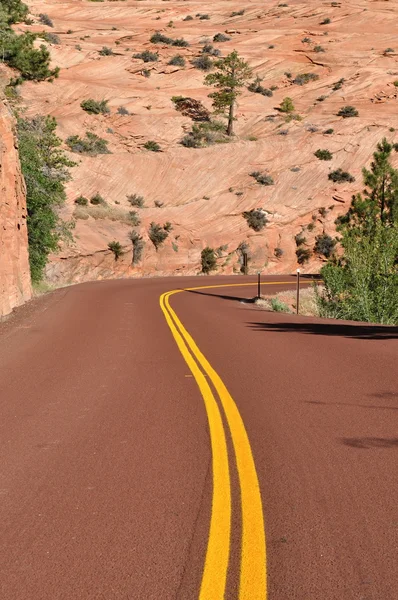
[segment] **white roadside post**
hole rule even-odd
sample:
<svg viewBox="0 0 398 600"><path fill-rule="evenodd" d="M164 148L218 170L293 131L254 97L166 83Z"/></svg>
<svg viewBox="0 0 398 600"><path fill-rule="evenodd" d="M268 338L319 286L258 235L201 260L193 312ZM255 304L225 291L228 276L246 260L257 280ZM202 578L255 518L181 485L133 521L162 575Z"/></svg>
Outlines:
<svg viewBox="0 0 398 600"><path fill-rule="evenodd" d="M299 303L300 285L300 271L299 267L296 271L297 275L297 285L296 304L296 314L299 314Z"/></svg>

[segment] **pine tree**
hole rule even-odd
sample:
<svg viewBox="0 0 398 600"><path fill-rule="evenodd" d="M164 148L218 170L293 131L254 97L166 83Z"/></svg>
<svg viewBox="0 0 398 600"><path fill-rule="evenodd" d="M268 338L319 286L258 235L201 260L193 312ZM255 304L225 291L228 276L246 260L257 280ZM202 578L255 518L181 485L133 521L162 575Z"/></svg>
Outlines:
<svg viewBox="0 0 398 600"><path fill-rule="evenodd" d="M205 84L215 86L219 90L209 95L213 100L213 106L218 113L223 113L226 109L228 112L228 123L226 132L228 136L233 136L233 127L235 108L237 98L241 93L241 88L245 86L252 74L251 70L247 62L240 58L236 50L213 64L218 71L210 74L205 77Z"/></svg>

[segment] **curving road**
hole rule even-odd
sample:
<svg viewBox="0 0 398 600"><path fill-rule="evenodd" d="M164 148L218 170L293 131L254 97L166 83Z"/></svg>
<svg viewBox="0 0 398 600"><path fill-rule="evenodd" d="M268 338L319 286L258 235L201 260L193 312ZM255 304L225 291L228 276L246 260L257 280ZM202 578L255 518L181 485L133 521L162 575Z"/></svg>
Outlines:
<svg viewBox="0 0 398 600"><path fill-rule="evenodd" d="M128 280L85 284L59 290L33 302L0 325L0 599L9 600L266 600L398 600L398 329L313 319L262 311L240 300L256 295L254 278L213 277ZM267 292L295 285L293 277L267 277Z"/></svg>

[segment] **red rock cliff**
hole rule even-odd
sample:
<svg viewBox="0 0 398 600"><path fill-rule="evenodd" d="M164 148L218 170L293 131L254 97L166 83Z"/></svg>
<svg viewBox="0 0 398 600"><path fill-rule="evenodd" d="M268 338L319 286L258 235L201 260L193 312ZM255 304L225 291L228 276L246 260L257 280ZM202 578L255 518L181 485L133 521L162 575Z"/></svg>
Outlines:
<svg viewBox="0 0 398 600"><path fill-rule="evenodd" d="M23 303L31 297L31 286L28 253L26 198L24 181L21 172L15 136L13 119L6 102L0 99L0 317L6 315L15 307Z"/></svg>

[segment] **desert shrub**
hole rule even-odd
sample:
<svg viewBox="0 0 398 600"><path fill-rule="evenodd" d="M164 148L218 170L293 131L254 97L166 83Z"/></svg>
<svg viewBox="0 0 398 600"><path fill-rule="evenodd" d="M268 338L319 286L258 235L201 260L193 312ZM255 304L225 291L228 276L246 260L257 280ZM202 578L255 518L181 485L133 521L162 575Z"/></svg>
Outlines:
<svg viewBox="0 0 398 600"><path fill-rule="evenodd" d="M80 103L81 108L90 114L109 114L110 110L108 106L108 100L95 101L94 99L90 98L91 99L84 100Z"/></svg>
<svg viewBox="0 0 398 600"><path fill-rule="evenodd" d="M156 251L164 242L167 238L169 234L167 230L159 224L155 223L156 222L151 222L148 232L149 238L155 247Z"/></svg>
<svg viewBox="0 0 398 600"><path fill-rule="evenodd" d="M114 55L114 53L112 49L104 46L99 52L100 55L103 56L109 56Z"/></svg>
<svg viewBox="0 0 398 600"><path fill-rule="evenodd" d="M255 209L252 209L248 211L245 211L242 213L247 222L248 226L252 229L257 232L261 231L266 225L268 221L266 214L263 209L259 208Z"/></svg>
<svg viewBox="0 0 398 600"><path fill-rule="evenodd" d="M54 26L53 22L50 17L46 14L44 13L40 13L39 16L39 20L41 23L50 27L52 27Z"/></svg>
<svg viewBox="0 0 398 600"><path fill-rule="evenodd" d="M130 194L126 196L128 201L131 205L132 206L139 208L143 208L144 206L144 197L138 195L134 193L135 194Z"/></svg>
<svg viewBox="0 0 398 600"><path fill-rule="evenodd" d="M105 205L106 203L105 199L97 192L97 193L90 198L90 202L91 204L96 206L101 205Z"/></svg>
<svg viewBox="0 0 398 600"><path fill-rule="evenodd" d="M277 246L274 250L274 256L279 259L280 258L282 257L284 253L282 248L278 247Z"/></svg>
<svg viewBox="0 0 398 600"><path fill-rule="evenodd" d="M202 14L198 13L196 16L201 20L210 20L210 15L208 14Z"/></svg>
<svg viewBox="0 0 398 600"><path fill-rule="evenodd" d="M118 106L117 113L120 115L124 115L122 116L128 115L130 114L128 110L128 109L124 108L126 107L120 106L119 108Z"/></svg>
<svg viewBox="0 0 398 600"><path fill-rule="evenodd" d="M347 182L351 183L355 181L355 179L352 175L345 171L344 171L340 168L339 168L329 173L328 178L330 180L336 183L340 183Z"/></svg>
<svg viewBox="0 0 398 600"><path fill-rule="evenodd" d="M261 85L262 80L261 78L257 76L255 80L247 87L249 91L254 93L258 93L268 97L272 97L273 93L271 89L265 88L265 87Z"/></svg>
<svg viewBox="0 0 398 600"><path fill-rule="evenodd" d="M189 148L199 148L218 143L227 143L229 139L225 132L225 125L219 121L205 121L193 125L191 132L184 136L181 142L182 145Z"/></svg>
<svg viewBox="0 0 398 600"><path fill-rule="evenodd" d="M398 87L398 80L395 80L393 83L394 86L397 87Z"/></svg>
<svg viewBox="0 0 398 600"><path fill-rule="evenodd" d="M245 14L245 10L243 9L242 9L238 11L233 11L230 16L232 17L239 16L243 16Z"/></svg>
<svg viewBox="0 0 398 600"><path fill-rule="evenodd" d="M65 200L65 193L64 184L70 179L69 168L75 164L69 160L60 148L62 142L55 133L57 124L54 118L38 116L32 118L17 118L17 131L21 166L26 185L27 221L30 271L33 283L41 280L50 253L57 250L59 241L64 237L71 237L67 225L61 221L58 210Z"/></svg>
<svg viewBox="0 0 398 600"><path fill-rule="evenodd" d="M189 47L190 44L184 39L182 38L178 38L172 41L172 45L176 47Z"/></svg>
<svg viewBox="0 0 398 600"><path fill-rule="evenodd" d="M355 107L351 106L344 106L338 111L337 116L341 116L344 118L355 117L359 115L358 111Z"/></svg>
<svg viewBox="0 0 398 600"><path fill-rule="evenodd" d="M226 42L231 40L231 37L222 33L216 33L213 38L213 42Z"/></svg>
<svg viewBox="0 0 398 600"><path fill-rule="evenodd" d="M313 154L320 160L327 161L331 160L333 156L331 152L329 150L325 149L319 149Z"/></svg>
<svg viewBox="0 0 398 600"><path fill-rule="evenodd" d="M300 41L303 43L311 44L309 43L311 43L311 39L307 37L305 37Z"/></svg>
<svg viewBox="0 0 398 600"><path fill-rule="evenodd" d="M345 79L343 77L333 84L332 90L333 89L335 91L340 90L344 83L345 83Z"/></svg>
<svg viewBox="0 0 398 600"><path fill-rule="evenodd" d="M205 71L209 71L213 68L213 63L209 56L207 54L203 54L191 60L191 64L198 69Z"/></svg>
<svg viewBox="0 0 398 600"><path fill-rule="evenodd" d="M306 239L302 232L301 232L297 234L296 234L294 239L295 239L296 246L298 247L306 243Z"/></svg>
<svg viewBox="0 0 398 600"><path fill-rule="evenodd" d="M123 250L121 244L117 241L113 241L108 244L108 249L114 254L115 260L116 261L122 256L123 252Z"/></svg>
<svg viewBox="0 0 398 600"><path fill-rule="evenodd" d="M137 227L141 224L141 220L139 216L137 211L133 210L134 211L129 211L129 219L131 223L132 226L136 226Z"/></svg>
<svg viewBox="0 0 398 600"><path fill-rule="evenodd" d="M188 42L182 39L174 40L171 38L160 33L161 32L156 32L151 36L150 41L151 43L158 44L160 43L168 45L179 46L184 47L189 46Z"/></svg>
<svg viewBox="0 0 398 600"><path fill-rule="evenodd" d="M274 185L274 181L272 177L266 173L262 173L258 171L253 171L255 172L250 173L250 176L254 178L258 184L265 185L265 186Z"/></svg>
<svg viewBox="0 0 398 600"><path fill-rule="evenodd" d="M328 259L332 254L336 245L336 240L324 233L317 236L315 241L314 252L317 254L325 256Z"/></svg>
<svg viewBox="0 0 398 600"><path fill-rule="evenodd" d="M193 17L191 15L187 15L183 20L184 21L189 21L193 20Z"/></svg>
<svg viewBox="0 0 398 600"><path fill-rule="evenodd" d="M284 113L293 113L295 109L292 99L288 97L285 97L281 103L280 102L279 110Z"/></svg>
<svg viewBox="0 0 398 600"><path fill-rule="evenodd" d="M58 35L54 33L50 32L43 32L39 34L41 38L48 42L49 43L54 44L58 44L58 46L61 42L61 41Z"/></svg>
<svg viewBox="0 0 398 600"><path fill-rule="evenodd" d="M325 101L327 97L328 96L323 95L319 96L317 99L316 97L316 101L321 102Z"/></svg>
<svg viewBox="0 0 398 600"><path fill-rule="evenodd" d="M390 47L388 47L388 48L384 50L384 54L389 54L394 52L394 49Z"/></svg>
<svg viewBox="0 0 398 600"><path fill-rule="evenodd" d="M315 73L305 73L297 75L292 82L300 86L304 85L309 82L311 81L315 81L319 79L319 75Z"/></svg>
<svg viewBox="0 0 398 600"><path fill-rule="evenodd" d="M212 44L205 44L202 49L202 54L206 54L217 57L221 55L221 51L213 46Z"/></svg>
<svg viewBox="0 0 398 600"><path fill-rule="evenodd" d="M328 212L325 207L320 207L318 210L319 215L323 218L325 218L327 216Z"/></svg>
<svg viewBox="0 0 398 600"><path fill-rule="evenodd" d="M311 250L301 246L296 249L296 255L298 264L302 265L309 261L309 260L311 256Z"/></svg>
<svg viewBox="0 0 398 600"><path fill-rule="evenodd" d="M129 237L132 242L133 248L133 252L132 263L135 264L140 262L145 244L141 235L139 235L137 231L133 230L129 233Z"/></svg>
<svg viewBox="0 0 398 600"><path fill-rule="evenodd" d="M148 150L151 151L156 152L160 152L161 150L160 145L156 142L152 140L150 140L146 142L143 147Z"/></svg>
<svg viewBox="0 0 398 600"><path fill-rule="evenodd" d="M321 45L318 45L314 46L314 52L318 53L322 53L326 51L325 50Z"/></svg>
<svg viewBox="0 0 398 600"><path fill-rule="evenodd" d="M283 312L287 313L291 312L288 305L280 300L279 298L274 297L270 299L271 309L276 312Z"/></svg>
<svg viewBox="0 0 398 600"><path fill-rule="evenodd" d="M331 23L331 19L327 17L328 18L324 18L320 23L320 25L330 24Z"/></svg>
<svg viewBox="0 0 398 600"><path fill-rule="evenodd" d="M70 150L73 152L90 156L95 156L99 154L108 154L111 152L108 148L108 141L102 138L91 132L86 131L85 137L81 138L77 135L70 136L66 139L66 143Z"/></svg>
<svg viewBox="0 0 398 600"><path fill-rule="evenodd" d="M83 206L87 206L88 204L88 199L85 197L81 195L77 197L74 202L76 205Z"/></svg>
<svg viewBox="0 0 398 600"><path fill-rule="evenodd" d="M325 130L323 133L327 135L330 135L334 133L334 129L332 128L328 128L330 129Z"/></svg>
<svg viewBox="0 0 398 600"><path fill-rule="evenodd" d="M186 61L184 57L180 55L175 55L170 59L168 63L169 65L178 66L184 67L186 65Z"/></svg>
<svg viewBox="0 0 398 600"><path fill-rule="evenodd" d="M143 60L145 63L150 62L154 62L158 61L158 54L156 53L151 52L147 50L145 50L140 53L134 54L133 57L134 58Z"/></svg>
<svg viewBox="0 0 398 600"><path fill-rule="evenodd" d="M167 232L170 233L173 229L173 227L171 223L172 222L167 222L163 225L163 229Z"/></svg>
<svg viewBox="0 0 398 600"><path fill-rule="evenodd" d="M201 255L201 266L202 272L207 274L217 268L217 262L215 252L213 248L207 247L202 250Z"/></svg>

